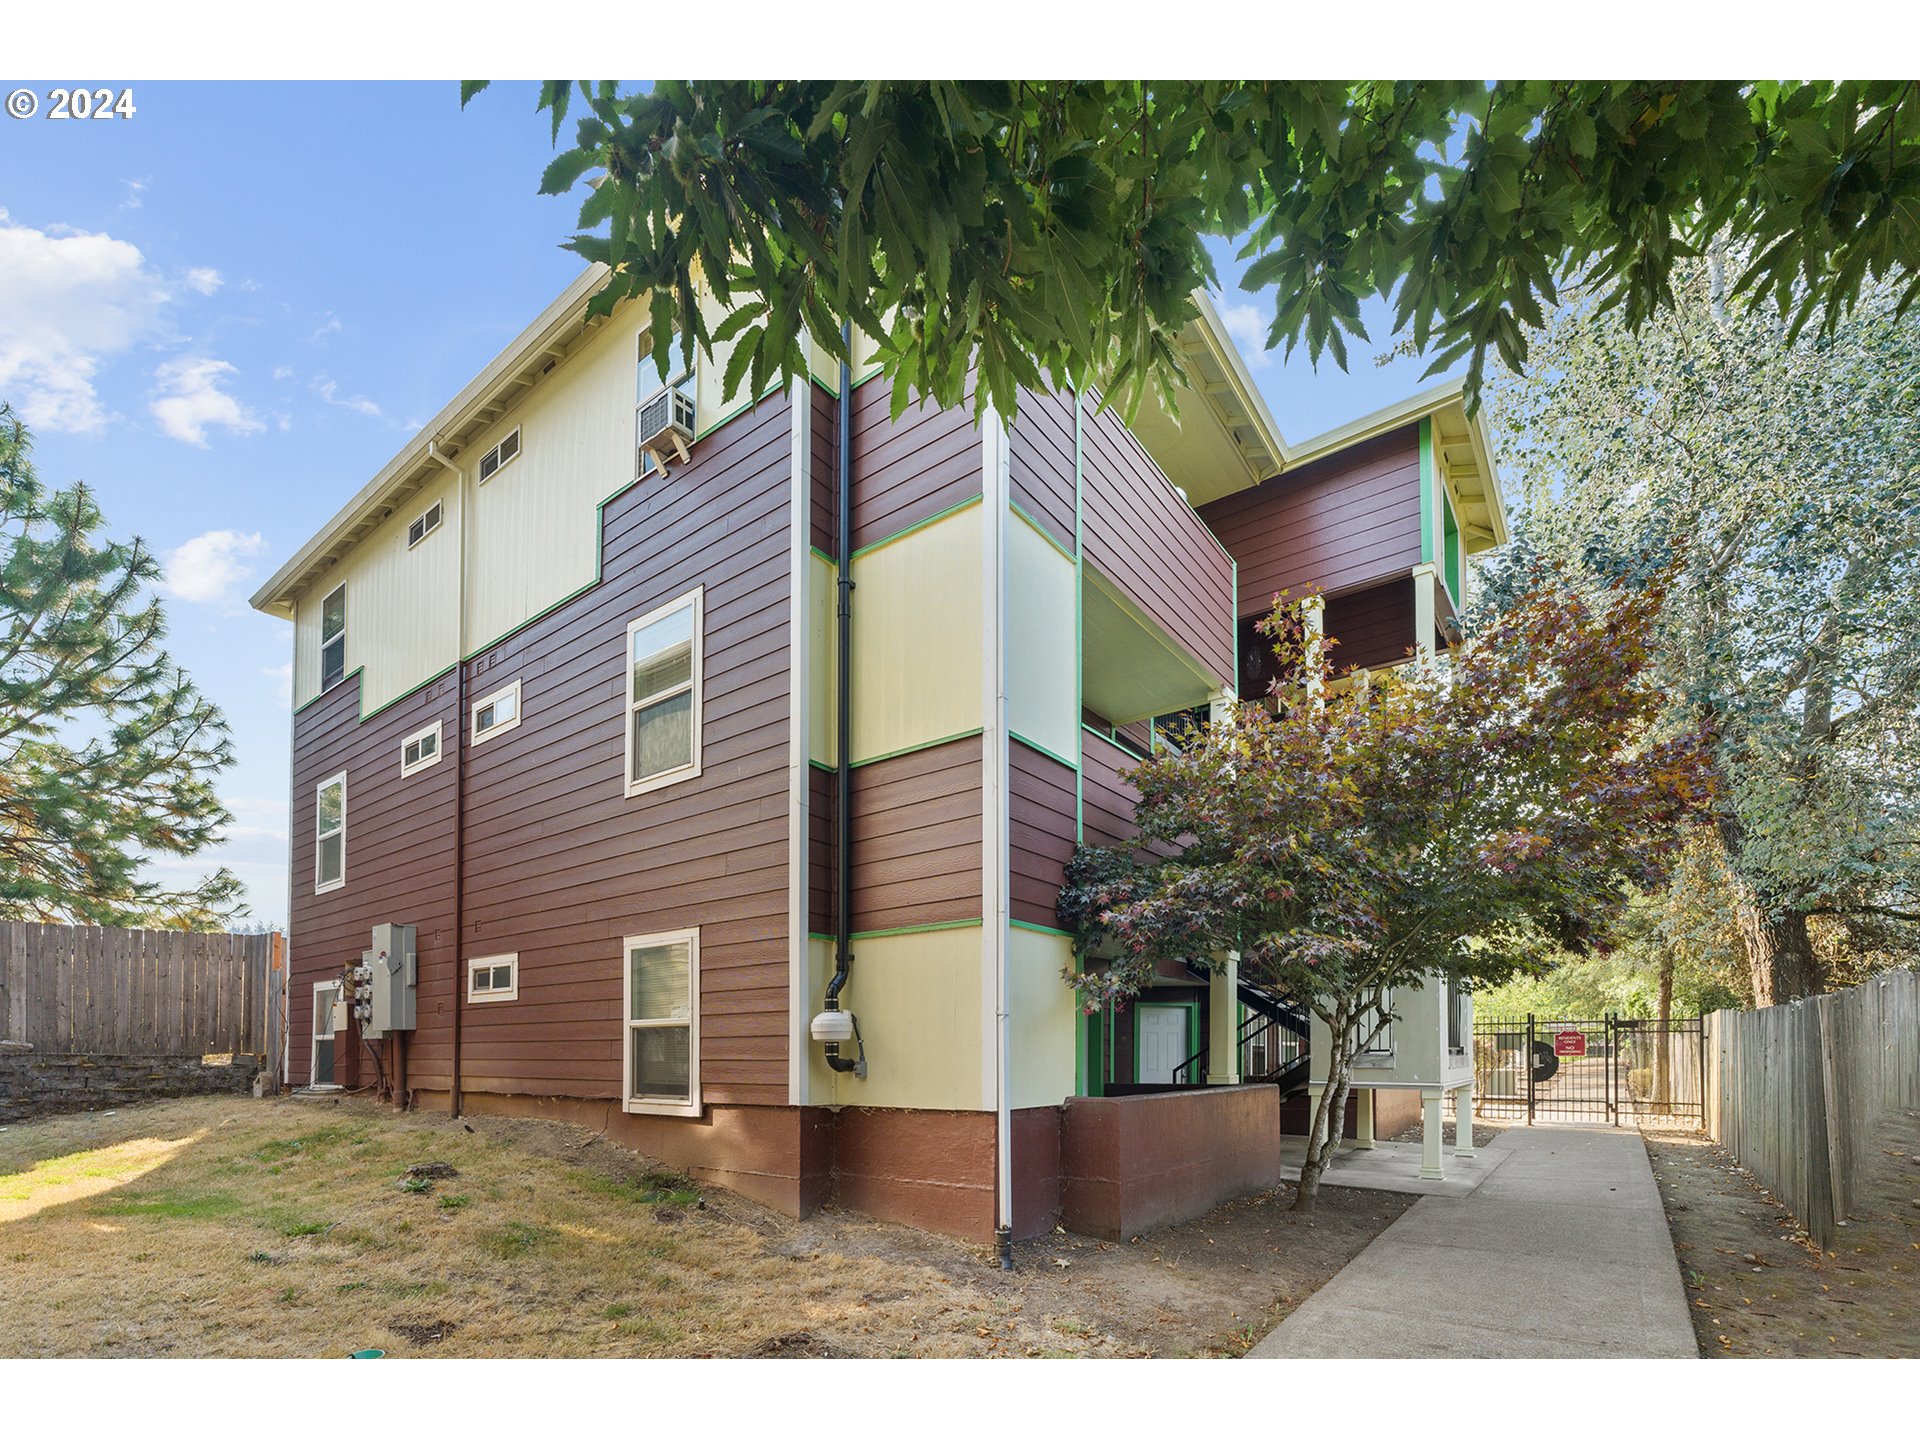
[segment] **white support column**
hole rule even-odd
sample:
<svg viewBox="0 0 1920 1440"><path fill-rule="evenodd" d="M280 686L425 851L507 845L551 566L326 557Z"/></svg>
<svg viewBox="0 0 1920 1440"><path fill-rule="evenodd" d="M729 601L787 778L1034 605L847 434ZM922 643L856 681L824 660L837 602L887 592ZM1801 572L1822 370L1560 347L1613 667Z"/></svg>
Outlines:
<svg viewBox="0 0 1920 1440"><path fill-rule="evenodd" d="M1430 665L1434 658L1433 646L1437 623L1437 569L1431 562L1424 562L1413 567L1411 573L1414 586L1415 610L1415 633L1413 643L1417 662L1423 665Z"/></svg>
<svg viewBox="0 0 1920 1440"><path fill-rule="evenodd" d="M1422 1091L1423 1118L1422 1125L1422 1162L1419 1177L1427 1179L1443 1179L1445 1175L1443 1160L1442 1129L1442 1091Z"/></svg>
<svg viewBox="0 0 1920 1440"><path fill-rule="evenodd" d="M1464 1085L1455 1090L1454 1101L1456 1136L1454 1155L1471 1158L1474 1154L1473 1121L1474 1109L1471 1085Z"/></svg>
<svg viewBox="0 0 1920 1440"><path fill-rule="evenodd" d="M1375 1148L1376 1141L1375 1120L1375 1091L1371 1089L1354 1090L1356 1097L1356 1121L1353 1142L1355 1150L1369 1150Z"/></svg>
<svg viewBox="0 0 1920 1440"><path fill-rule="evenodd" d="M1237 1085L1241 1083L1238 1036L1239 1025L1237 988L1238 976L1238 952L1227 952L1224 961L1219 961L1209 979L1209 998L1208 1056L1205 1082L1210 1085Z"/></svg>
<svg viewBox="0 0 1920 1440"><path fill-rule="evenodd" d="M1322 671L1325 653L1324 598L1316 594L1303 598L1300 603L1304 628L1306 633L1306 690L1311 703L1317 706L1324 701L1325 678Z"/></svg>

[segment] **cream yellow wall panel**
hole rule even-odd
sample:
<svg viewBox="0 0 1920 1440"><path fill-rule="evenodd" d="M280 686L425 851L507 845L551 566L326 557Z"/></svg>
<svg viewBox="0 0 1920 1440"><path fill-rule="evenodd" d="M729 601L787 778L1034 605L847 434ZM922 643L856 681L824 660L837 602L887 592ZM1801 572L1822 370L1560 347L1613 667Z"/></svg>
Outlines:
<svg viewBox="0 0 1920 1440"><path fill-rule="evenodd" d="M854 557L851 745L855 762L914 748L979 729L982 723L981 669L982 665L981 506L976 504Z"/></svg>
<svg viewBox="0 0 1920 1440"><path fill-rule="evenodd" d="M319 620L325 596L343 582L347 587L346 671L361 670L361 714L369 714L454 665L458 640L457 617L459 489L450 471L406 501L299 602L296 619L295 704L303 704L319 692ZM442 523L410 550L407 544L408 526L437 502L442 508Z"/></svg>
<svg viewBox="0 0 1920 1440"><path fill-rule="evenodd" d="M854 942L857 959L842 1003L859 1021L870 1069L864 1081L826 1068L819 1044L809 1041L812 1103L902 1108L990 1110L993 1097L982 1093L980 958L982 931L978 925L950 929L860 938ZM815 1010L832 969L831 942L815 940L810 946ZM1067 1045L1068 1092L1072 1087L1073 1051L1070 1033Z"/></svg>
<svg viewBox="0 0 1920 1440"><path fill-rule="evenodd" d="M599 571L599 503L632 482L636 471L635 408L638 395L638 338L646 317L640 306L629 306L586 338L563 366L473 442L458 459L468 469L474 504L470 550L468 650L472 654L594 581ZM481 485L473 473L484 453L517 427L521 433L520 455Z"/></svg>
<svg viewBox="0 0 1920 1440"><path fill-rule="evenodd" d="M1008 623L1007 649L1008 723L1013 733L1077 766L1081 731L1076 679L1075 594L1077 579L1073 561L1047 540L1035 526L1017 514L1008 517Z"/></svg>
<svg viewBox="0 0 1920 1440"><path fill-rule="evenodd" d="M1058 1105L1076 1092L1076 1010L1073 993L1061 978L1072 960L1071 942L1066 938L1013 926L1008 933L1008 984L1011 1019L1012 1074L1011 1101L1013 1108Z"/></svg>
<svg viewBox="0 0 1920 1440"><path fill-rule="evenodd" d="M810 759L827 765L837 764L837 692L836 677L837 627L835 622L837 575L835 564L811 552L807 581L808 653L809 661L808 692L810 743Z"/></svg>

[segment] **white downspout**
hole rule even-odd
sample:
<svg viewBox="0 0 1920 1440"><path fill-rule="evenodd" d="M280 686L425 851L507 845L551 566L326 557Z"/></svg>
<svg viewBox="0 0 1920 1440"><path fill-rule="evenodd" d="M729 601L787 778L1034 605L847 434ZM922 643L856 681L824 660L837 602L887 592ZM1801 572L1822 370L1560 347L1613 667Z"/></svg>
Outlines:
<svg viewBox="0 0 1920 1440"><path fill-rule="evenodd" d="M1001 418L990 405L982 417L983 553L983 920L986 970L992 1004L992 1031L988 1052L993 1058L992 1088L995 1099L996 1151L996 1243L1001 1269L1011 1270L1013 1205L1011 1121L1011 1056L1008 935L1010 918L1009 897L1008 747L1006 661L1006 562L1009 473L1008 434Z"/></svg>

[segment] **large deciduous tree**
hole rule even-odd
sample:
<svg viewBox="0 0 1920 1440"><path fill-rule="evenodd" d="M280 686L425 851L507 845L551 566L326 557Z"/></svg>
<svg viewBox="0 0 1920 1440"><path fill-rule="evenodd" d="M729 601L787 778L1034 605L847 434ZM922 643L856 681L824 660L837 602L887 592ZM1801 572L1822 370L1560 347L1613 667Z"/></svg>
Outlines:
<svg viewBox="0 0 1920 1440"><path fill-rule="evenodd" d="M1177 330L1196 314L1191 291L1215 278L1207 236L1242 240L1246 287L1275 295L1270 341L1345 357L1344 335L1362 335L1361 300L1392 295L1397 324L1442 368L1466 356L1475 385L1489 350L1516 366L1561 277L1578 274L1619 302L1630 326L1670 303L1672 265L1724 230L1751 244L1738 286L1824 324L1843 315L1867 277L1898 278L1903 303L1920 294L1920 82L1665 82L662 81L639 93L605 82L550 81L539 92L556 141L577 100L575 137L541 177L544 193L590 183L571 248L615 271L598 303L649 296L656 334L680 327L686 347L732 339L727 389L805 373L801 333L838 355L843 319L876 338L900 408L916 393L957 405L977 365L976 403L1014 412L1018 386L1100 379L1129 399L1180 371ZM693 298L696 276L742 302L713 334ZM463 84L463 105L485 82Z"/></svg>
<svg viewBox="0 0 1920 1440"><path fill-rule="evenodd" d="M169 888L144 873L151 857L191 856L212 842L230 817L215 795L213 779L233 758L223 717L159 646L166 630L161 604L149 591L160 570L145 545L105 539L101 511L84 484L48 494L33 471L30 435L7 406L0 404L0 918L116 925L208 926L237 907L238 881L224 868L185 888Z"/></svg>
<svg viewBox="0 0 1920 1440"><path fill-rule="evenodd" d="M1309 1209L1338 1134L1355 1054L1388 1014L1389 997L1443 978L1471 990L1537 968L1548 951L1584 948L1633 889L1653 883L1678 843L1680 821L1707 798L1699 736L1655 731L1660 702L1647 674L1659 588L1588 603L1564 588L1537 588L1445 660L1332 683L1322 645L1283 601L1263 623L1288 682L1267 705L1251 700L1132 770L1143 849L1081 851L1060 909L1086 962L1067 977L1089 1007L1135 998L1167 957L1207 966L1236 951L1243 973L1306 1006L1328 1026L1327 1081L1312 1122L1297 1204Z"/></svg>
<svg viewBox="0 0 1920 1440"><path fill-rule="evenodd" d="M1672 308L1637 331L1586 296L1555 310L1534 342L1530 377L1501 382L1494 401L1509 488L1519 493L1521 546L1488 574L1490 597L1541 556L1600 585L1634 584L1678 558L1655 637L1655 663L1673 721L1707 729L1720 779L1716 824L1732 874L1755 1002L1764 1005L1815 992L1831 979L1818 955L1821 920L1873 932L1876 945L1920 951L1920 316L1899 317L1896 293L1870 286L1857 310L1824 336L1800 335L1769 306L1738 310L1725 303L1729 277L1741 267L1717 252L1675 270Z"/></svg>

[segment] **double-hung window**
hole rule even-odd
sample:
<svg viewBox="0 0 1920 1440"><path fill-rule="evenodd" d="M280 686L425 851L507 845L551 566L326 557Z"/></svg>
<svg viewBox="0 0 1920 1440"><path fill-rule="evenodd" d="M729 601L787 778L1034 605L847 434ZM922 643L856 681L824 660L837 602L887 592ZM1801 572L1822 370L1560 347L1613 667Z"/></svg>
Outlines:
<svg viewBox="0 0 1920 1440"><path fill-rule="evenodd" d="M346 776L344 771L317 786L316 830L315 893L323 893L345 885Z"/></svg>
<svg viewBox="0 0 1920 1440"><path fill-rule="evenodd" d="M320 690L328 690L344 678L346 666L346 586L342 584L329 593L322 602L320 636Z"/></svg>
<svg viewBox="0 0 1920 1440"><path fill-rule="evenodd" d="M624 1107L628 1112L699 1113L698 1040L699 931L691 930L625 938L623 1083Z"/></svg>
<svg viewBox="0 0 1920 1440"><path fill-rule="evenodd" d="M630 623L626 638L626 794L634 795L699 773L701 750L702 590L696 590Z"/></svg>

